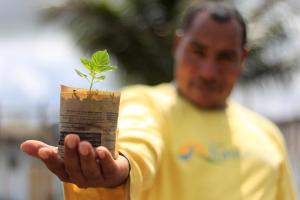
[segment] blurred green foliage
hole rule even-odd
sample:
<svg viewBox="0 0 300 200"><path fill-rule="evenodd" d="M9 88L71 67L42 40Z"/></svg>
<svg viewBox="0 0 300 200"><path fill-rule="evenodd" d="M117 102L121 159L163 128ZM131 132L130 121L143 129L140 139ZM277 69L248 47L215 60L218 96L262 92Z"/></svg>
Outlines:
<svg viewBox="0 0 300 200"><path fill-rule="evenodd" d="M151 85L172 80L173 74L173 60L172 56L173 36L175 30L178 25L178 20L189 1L177 0L90 0L67 0L65 4L59 7L53 7L47 11L48 19L58 18L65 19L69 27L75 38L84 52L90 53L100 49L108 49L111 55L116 58L120 67L126 72L125 81L126 84L141 82L146 83ZM262 60L261 55L265 45L274 40L286 37L282 29L280 24L276 24L266 32L272 37L265 37L261 40L257 41L251 41L250 46L252 52L244 74L241 79L241 83L246 83L256 80L261 80L267 77L277 77L287 73L292 67L291 63L268 63ZM264 12L257 12L253 19L257 20ZM261 10L268 9L269 5L263 4L264 8Z"/></svg>

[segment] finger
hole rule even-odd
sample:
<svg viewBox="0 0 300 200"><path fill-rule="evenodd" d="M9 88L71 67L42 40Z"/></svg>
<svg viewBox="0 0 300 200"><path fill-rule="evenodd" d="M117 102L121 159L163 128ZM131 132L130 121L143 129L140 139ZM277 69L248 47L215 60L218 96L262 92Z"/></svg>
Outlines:
<svg viewBox="0 0 300 200"><path fill-rule="evenodd" d="M109 178L109 177L114 175L115 172L116 174L117 169L118 169L114 159L113 158L110 152L105 147L101 146L99 147L97 147L96 152L99 158L100 158L100 162L102 171L102 174L104 178L105 179Z"/></svg>
<svg viewBox="0 0 300 200"><path fill-rule="evenodd" d="M83 174L87 180L96 180L101 181L102 176L101 174L101 170L99 165L96 161L96 154L92 146L89 142L84 141L79 143L79 149L80 157L81 169L83 173Z"/></svg>
<svg viewBox="0 0 300 200"><path fill-rule="evenodd" d="M80 139L78 135L72 134L70 134L65 137L65 145L64 143L65 150L64 159L65 167L66 171L70 178L70 180L77 184L79 187L79 185L83 185L85 182L85 178L83 175L81 168L80 161L78 153L78 145L80 141Z"/></svg>
<svg viewBox="0 0 300 200"><path fill-rule="evenodd" d="M49 145L40 141L34 140L28 140L24 142L20 145L20 149L27 154L31 156L33 156L37 158L39 158L38 153L39 149L43 147L46 147L52 149L52 150L57 152L57 148Z"/></svg>
<svg viewBox="0 0 300 200"><path fill-rule="evenodd" d="M68 175L65 170L64 162L63 161L53 149L50 149L46 147L39 148L38 155L50 171L54 173L61 181L68 182L70 181Z"/></svg>

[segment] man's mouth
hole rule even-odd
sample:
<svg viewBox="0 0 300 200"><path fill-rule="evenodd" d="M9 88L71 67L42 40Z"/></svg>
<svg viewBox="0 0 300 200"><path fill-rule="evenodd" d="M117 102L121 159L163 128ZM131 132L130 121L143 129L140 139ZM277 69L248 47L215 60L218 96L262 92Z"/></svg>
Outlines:
<svg viewBox="0 0 300 200"><path fill-rule="evenodd" d="M216 92L220 92L221 90L220 84L219 84L214 81L206 81L200 80L200 82L197 78L197 80L191 81L189 85L190 85L191 88L196 88L194 89L200 90L204 92L212 92L212 93Z"/></svg>

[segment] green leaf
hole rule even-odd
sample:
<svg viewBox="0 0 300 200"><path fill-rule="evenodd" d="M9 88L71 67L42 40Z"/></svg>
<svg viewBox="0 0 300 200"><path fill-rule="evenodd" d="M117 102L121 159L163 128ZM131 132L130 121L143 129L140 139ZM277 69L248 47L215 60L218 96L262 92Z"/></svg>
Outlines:
<svg viewBox="0 0 300 200"><path fill-rule="evenodd" d="M104 75L102 76L97 77L94 79L97 83L98 82L105 80L106 77Z"/></svg>
<svg viewBox="0 0 300 200"><path fill-rule="evenodd" d="M93 66L92 62L87 59L82 57L83 58L80 58L81 63L89 70L93 70Z"/></svg>
<svg viewBox="0 0 300 200"><path fill-rule="evenodd" d="M107 51L108 50L102 50L104 51L99 51L95 52L92 56L92 60L97 66L104 65L109 65L110 61L109 59L109 55Z"/></svg>
<svg viewBox="0 0 300 200"><path fill-rule="evenodd" d="M102 51L98 51L93 54L91 60L90 60L86 58L80 58L81 63L83 64L88 71L88 75L87 75L76 69L75 70L77 74L81 77L86 78L90 83L90 90L92 89L94 81L95 82L99 82L105 80L106 77L104 75L100 76L99 75L100 73L108 71L112 71L118 68L115 66L110 65L109 55L107 51L105 50Z"/></svg>
<svg viewBox="0 0 300 200"><path fill-rule="evenodd" d="M100 65L98 65L93 61L91 61L92 70L95 72L101 72Z"/></svg>
<svg viewBox="0 0 300 200"><path fill-rule="evenodd" d="M116 70L118 68L116 66L108 65L102 65L101 64L100 69L101 72L110 71Z"/></svg>
<svg viewBox="0 0 300 200"><path fill-rule="evenodd" d="M87 75L76 69L75 70L75 71L80 77L87 78Z"/></svg>

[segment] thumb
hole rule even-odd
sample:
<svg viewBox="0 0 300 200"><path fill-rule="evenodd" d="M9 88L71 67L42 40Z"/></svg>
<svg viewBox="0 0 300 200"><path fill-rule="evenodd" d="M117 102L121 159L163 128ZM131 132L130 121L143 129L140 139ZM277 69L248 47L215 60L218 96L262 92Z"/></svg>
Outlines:
<svg viewBox="0 0 300 200"><path fill-rule="evenodd" d="M20 145L20 149L27 154L34 157L39 158L39 157L38 153L41 148L45 148L53 150L56 152L57 150L56 148L40 141L34 140L27 140Z"/></svg>
<svg viewBox="0 0 300 200"><path fill-rule="evenodd" d="M105 181L107 181L107 182L110 187L114 187L122 184L128 179L130 170L130 166L128 160L123 156L119 156L115 161L111 154L105 147L101 146L96 149L97 156L100 158L100 164L102 171L102 175Z"/></svg>
<svg viewBox="0 0 300 200"><path fill-rule="evenodd" d="M102 171L104 178L108 178L116 173L117 173L118 168L116 163L111 154L108 150L108 149L102 146L98 147L97 146L96 152L99 158L100 158L100 162L102 170Z"/></svg>

